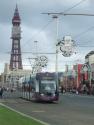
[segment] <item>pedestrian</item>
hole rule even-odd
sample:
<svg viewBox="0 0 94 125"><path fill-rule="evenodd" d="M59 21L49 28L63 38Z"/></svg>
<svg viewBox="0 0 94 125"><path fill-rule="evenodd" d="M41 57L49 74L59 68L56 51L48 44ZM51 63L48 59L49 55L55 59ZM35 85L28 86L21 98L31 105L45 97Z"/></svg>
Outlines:
<svg viewBox="0 0 94 125"><path fill-rule="evenodd" d="M2 98L3 94L3 88L0 88L0 98Z"/></svg>
<svg viewBox="0 0 94 125"><path fill-rule="evenodd" d="M13 89L11 87L11 93L13 93Z"/></svg>

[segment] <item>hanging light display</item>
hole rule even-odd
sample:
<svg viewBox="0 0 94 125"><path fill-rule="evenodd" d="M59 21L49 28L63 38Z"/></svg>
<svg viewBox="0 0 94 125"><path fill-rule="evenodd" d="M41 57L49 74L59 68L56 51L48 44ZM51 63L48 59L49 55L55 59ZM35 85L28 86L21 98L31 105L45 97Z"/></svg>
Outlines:
<svg viewBox="0 0 94 125"><path fill-rule="evenodd" d="M38 56L35 60L35 61L34 65L32 69L33 71L32 72L34 73L41 72L43 67L47 66L48 60L49 59L45 56Z"/></svg>
<svg viewBox="0 0 94 125"><path fill-rule="evenodd" d="M45 56L40 56L40 59L39 60L42 67L43 67L47 66L48 60L49 59Z"/></svg>
<svg viewBox="0 0 94 125"><path fill-rule="evenodd" d="M48 60L49 59L45 56L40 56L36 58L36 65L39 66L43 67L47 66Z"/></svg>
<svg viewBox="0 0 94 125"><path fill-rule="evenodd" d="M66 57L70 57L74 52L75 46L74 42L71 37L72 36L65 36L62 41L60 41L59 45L60 43L60 49L62 53L63 56Z"/></svg>

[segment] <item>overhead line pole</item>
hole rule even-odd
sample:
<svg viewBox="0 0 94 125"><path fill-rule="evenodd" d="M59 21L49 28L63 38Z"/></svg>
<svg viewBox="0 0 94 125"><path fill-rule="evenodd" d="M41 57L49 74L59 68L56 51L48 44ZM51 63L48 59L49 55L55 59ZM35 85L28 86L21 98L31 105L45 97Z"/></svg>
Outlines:
<svg viewBox="0 0 94 125"><path fill-rule="evenodd" d="M56 46L56 59L55 68L56 76L57 88L58 86L58 30L59 20L57 15L53 15L53 17L52 17L56 22L56 44L55 42Z"/></svg>
<svg viewBox="0 0 94 125"><path fill-rule="evenodd" d="M40 54L57 54L54 52L38 52L39 55ZM26 54L30 53L34 55L35 55L38 53L33 52L23 52L21 53L26 53ZM11 52L7 52L5 53L10 54L10 53L13 54ZM19 53L18 52L18 54L19 54Z"/></svg>
<svg viewBox="0 0 94 125"><path fill-rule="evenodd" d="M66 16L70 15L71 16L94 16L94 14L84 13L67 13L59 12L61 13L55 12L57 13L51 12L53 13L47 12L49 13L41 13L43 14L52 15L56 15L60 16L58 15Z"/></svg>

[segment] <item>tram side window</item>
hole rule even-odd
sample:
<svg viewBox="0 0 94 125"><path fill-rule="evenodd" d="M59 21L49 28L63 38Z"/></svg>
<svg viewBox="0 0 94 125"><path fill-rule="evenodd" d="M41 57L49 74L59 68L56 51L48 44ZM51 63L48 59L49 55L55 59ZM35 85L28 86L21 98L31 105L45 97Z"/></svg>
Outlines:
<svg viewBox="0 0 94 125"><path fill-rule="evenodd" d="M32 80L32 84L31 82L32 90L33 91L35 91L35 83L33 78Z"/></svg>

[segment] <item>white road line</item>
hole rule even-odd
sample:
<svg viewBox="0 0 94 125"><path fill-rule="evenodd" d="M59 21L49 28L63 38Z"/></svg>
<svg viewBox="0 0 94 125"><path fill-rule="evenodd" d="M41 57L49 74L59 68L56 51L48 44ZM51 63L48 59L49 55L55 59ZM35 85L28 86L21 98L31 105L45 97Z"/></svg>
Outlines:
<svg viewBox="0 0 94 125"><path fill-rule="evenodd" d="M46 111L39 110L35 110L31 112L42 113Z"/></svg>
<svg viewBox="0 0 94 125"><path fill-rule="evenodd" d="M71 97L77 96L76 97L78 96L79 97L85 98L83 97L88 98L94 98L94 95L90 95L78 94L79 95L70 93L64 93L66 94L62 94L66 96L67 95Z"/></svg>
<svg viewBox="0 0 94 125"><path fill-rule="evenodd" d="M14 109L10 107L5 105L6 104L0 103L0 105L5 107L21 115L34 120L44 125L51 125L47 123L33 117L25 114Z"/></svg>

